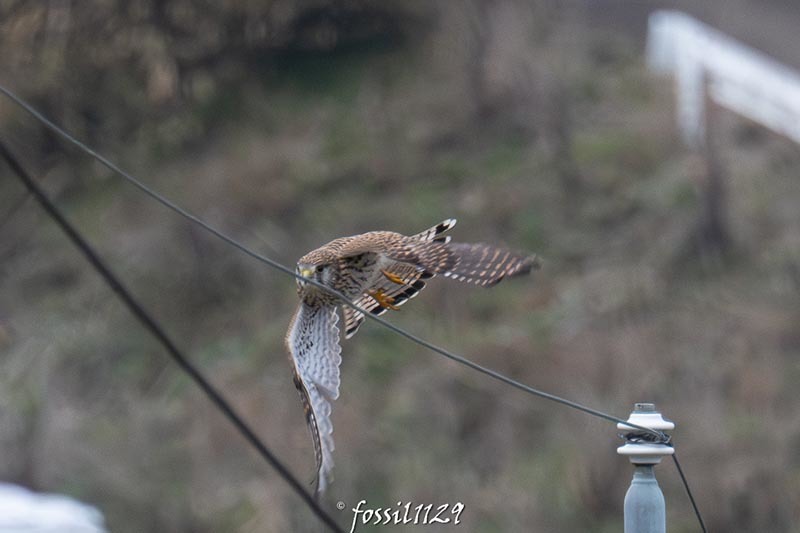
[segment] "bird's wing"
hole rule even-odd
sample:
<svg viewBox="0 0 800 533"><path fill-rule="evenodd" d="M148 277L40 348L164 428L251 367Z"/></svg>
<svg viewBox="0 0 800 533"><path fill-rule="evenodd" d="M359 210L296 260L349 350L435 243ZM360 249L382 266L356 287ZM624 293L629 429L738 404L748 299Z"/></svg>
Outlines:
<svg viewBox="0 0 800 533"><path fill-rule="evenodd" d="M381 256L397 262L413 265L420 269L427 270L434 274L446 271L454 265L455 257L449 250L447 245L449 241L447 237L437 237L441 233L452 227L454 221L448 220L415 236L405 236L398 233L386 231L376 231L342 239L337 245L340 260L362 260L377 256Z"/></svg>
<svg viewBox="0 0 800 533"><path fill-rule="evenodd" d="M450 241L450 237L441 236L456 224L456 219L446 219L440 223L410 237L406 237L388 232L373 232L379 239L369 239L349 244L345 251L348 255L345 260L363 260L363 253L382 255L393 261L384 269L404 282L400 284L382 277L379 282L368 290L379 291L391 301L394 307L400 306L418 294L426 285L424 280L428 279L454 265L454 262L444 246ZM363 313L347 306L342 306L345 325L345 338L350 338L355 335L365 318ZM377 300L365 292L352 303L375 315L382 315L388 309L380 305ZM432 261L433 256L432 251L441 253L437 262ZM435 243L431 248L428 243Z"/></svg>
<svg viewBox="0 0 800 533"><path fill-rule="evenodd" d="M331 402L339 396L341 352L339 341L338 317L335 306L314 306L301 302L291 322L286 339L294 374L294 382L299 392L314 446L317 469L316 480L317 484L316 493L321 494L332 480L334 442L332 437Z"/></svg>
<svg viewBox="0 0 800 533"><path fill-rule="evenodd" d="M338 253L340 261L355 261L374 260L378 256L389 256L393 259L404 263L419 264L419 254L415 246L422 241L396 233L385 231L375 231L348 238L342 245Z"/></svg>
<svg viewBox="0 0 800 533"><path fill-rule="evenodd" d="M424 245L416 249L420 256L418 265L397 261L392 262L385 270L397 276L404 283L398 284L386 278L380 278L379 282L368 289L378 291L396 307L404 303L418 294L426 286L425 281L439 273L453 280L489 287L495 285L505 278L526 274L540 266L536 256L530 256L483 244L449 243L449 241L439 241L442 237L430 239L427 249ZM354 336L365 319L364 313L344 305L343 312L345 323L345 339ZM354 301L357 306L379 317L388 310L366 292ZM429 252L433 253L433 258L425 256ZM441 242L444 252L437 246ZM427 267L423 265L439 265Z"/></svg>
<svg viewBox="0 0 800 533"><path fill-rule="evenodd" d="M400 278L404 283L398 284L385 277L381 277L379 282L369 290L381 291L383 295L389 298L393 306L400 306L418 294L426 285L425 281L434 275L407 263L392 262L385 270ZM363 313L345 305L343 309L345 336L348 339L355 335L365 318ZM376 299L365 292L352 303L376 316L382 315L387 309L379 304Z"/></svg>
<svg viewBox="0 0 800 533"><path fill-rule="evenodd" d="M456 258L454 265L441 274L451 279L483 286L493 286L505 278L529 273L533 269L537 269L540 265L536 256L522 254L484 244L452 243L446 245Z"/></svg>

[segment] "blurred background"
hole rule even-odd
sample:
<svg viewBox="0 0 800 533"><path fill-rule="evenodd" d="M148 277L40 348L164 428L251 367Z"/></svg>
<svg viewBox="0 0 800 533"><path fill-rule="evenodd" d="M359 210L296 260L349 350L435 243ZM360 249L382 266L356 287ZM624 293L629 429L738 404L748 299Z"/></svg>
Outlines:
<svg viewBox="0 0 800 533"><path fill-rule="evenodd" d="M389 317L394 323L531 385L625 418L636 401L652 401L677 424L675 443L710 531L799 531L800 510L800 245L800 149L792 142L722 109L714 115L714 160L683 147L675 125L673 80L649 74L644 61L647 15L657 8L679 8L794 67L800 67L800 7L787 0L668 1L576 0L362 1L10 0L0 2L0 80L78 137L201 218L284 264L336 237L376 229L415 233L451 216L459 219L454 239L496 243L541 254L545 267L533 277L507 281L489 291L434 279L422 296ZM101 509L112 532L211 532L318 531L318 522L272 470L264 465L115 298L4 167L0 184L0 480L79 498ZM348 528L353 516L334 505L464 502L461 531L621 531L623 498L633 470L616 452L616 427L518 392L432 354L368 322L354 339L343 342L342 393L334 408L336 478L324 504ZM118 273L300 478L313 480L314 456L282 342L296 302L294 282L191 226L58 139L2 99L0 133ZM699 530L672 464L656 469L666 497L670 532Z"/></svg>

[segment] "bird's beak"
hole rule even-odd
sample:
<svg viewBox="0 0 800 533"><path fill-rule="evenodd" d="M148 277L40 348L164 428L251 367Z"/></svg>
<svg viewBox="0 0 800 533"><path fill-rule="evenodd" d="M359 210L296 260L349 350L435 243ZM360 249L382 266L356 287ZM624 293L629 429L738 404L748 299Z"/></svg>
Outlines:
<svg viewBox="0 0 800 533"><path fill-rule="evenodd" d="M301 267L298 271L301 276L305 278L311 278L314 272L314 270L310 268Z"/></svg>

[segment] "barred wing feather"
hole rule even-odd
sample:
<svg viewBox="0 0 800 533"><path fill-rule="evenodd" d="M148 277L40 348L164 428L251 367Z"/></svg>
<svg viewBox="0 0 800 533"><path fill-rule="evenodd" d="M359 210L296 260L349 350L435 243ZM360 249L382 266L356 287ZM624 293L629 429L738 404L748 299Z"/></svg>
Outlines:
<svg viewBox="0 0 800 533"><path fill-rule="evenodd" d="M479 243L450 243L447 248L457 257L455 264L447 271L443 273L444 276L455 280L482 286L492 286L498 283L504 278L527 274L533 269L539 269L539 262L536 256L525 255L501 248Z"/></svg>
<svg viewBox="0 0 800 533"><path fill-rule="evenodd" d="M415 296L426 286L423 280L432 278L435 274L418 265L419 260L415 254L413 263L407 263L396 261L388 270L403 280L403 285L396 284L386 279L382 280L380 285L370 288L382 291L385 295L393 300L393 305L399 306ZM456 220L451 218L410 237L408 241L414 245L418 243L429 243L433 242L443 245L449 243L450 237L441 236L456 224ZM342 306L345 324L345 338L349 339L354 336L365 319L363 313L347 306ZM359 307L366 310L375 315L382 315L387 310L380 306L377 301L367 294L363 294L353 302ZM395 259L399 258L395 252Z"/></svg>
<svg viewBox="0 0 800 533"><path fill-rule="evenodd" d="M286 340L294 372L294 381L300 395L314 446L317 468L317 495L323 493L332 480L334 442L332 437L331 404L339 395L341 354L339 339L338 317L335 306L329 305L313 306L302 301L292 320Z"/></svg>
<svg viewBox="0 0 800 533"><path fill-rule="evenodd" d="M402 280L404 284L397 284L385 278L381 279L379 283L371 288L382 292L393 301L393 305L399 307L415 296L426 286L425 281L434 275L410 264L395 262L387 269ZM357 332L364 320L364 314L344 304L342 308L345 321L345 338L349 339ZM370 294L363 294L352 303L376 316L384 314L388 309L382 307Z"/></svg>

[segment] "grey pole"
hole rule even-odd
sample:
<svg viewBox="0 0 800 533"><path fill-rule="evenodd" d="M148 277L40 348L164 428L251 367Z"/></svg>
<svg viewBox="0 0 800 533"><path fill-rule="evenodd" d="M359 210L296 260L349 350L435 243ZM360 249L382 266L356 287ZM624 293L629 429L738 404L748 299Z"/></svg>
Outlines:
<svg viewBox="0 0 800 533"><path fill-rule="evenodd" d="M617 428L626 431L626 444L618 448L618 454L627 456L634 467L634 475L624 501L624 533L666 533L665 500L655 477L654 466L659 463L663 457L674 453L673 448L666 444L658 444L635 438L641 431L619 422ZM652 403L637 403L627 422L660 431L671 430L675 427L674 423L663 418Z"/></svg>

